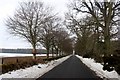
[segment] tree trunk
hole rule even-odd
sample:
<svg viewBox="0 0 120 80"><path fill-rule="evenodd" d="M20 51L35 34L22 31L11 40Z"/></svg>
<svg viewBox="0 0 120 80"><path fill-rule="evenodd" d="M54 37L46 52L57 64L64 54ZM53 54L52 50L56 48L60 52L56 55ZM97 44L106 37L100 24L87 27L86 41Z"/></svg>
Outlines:
<svg viewBox="0 0 120 80"><path fill-rule="evenodd" d="M105 16L105 23L104 36L105 43L105 47L106 51L105 49L105 54L107 57L110 53L111 55L111 48L110 35L110 30L111 22L112 18L111 20L112 15L111 17L112 11L112 9L113 3L111 3L107 6L109 7L108 10L108 14L109 15Z"/></svg>
<svg viewBox="0 0 120 80"><path fill-rule="evenodd" d="M47 49L47 60L49 57L49 49Z"/></svg>
<svg viewBox="0 0 120 80"><path fill-rule="evenodd" d="M52 57L54 57L54 53L53 46L52 47Z"/></svg>
<svg viewBox="0 0 120 80"><path fill-rule="evenodd" d="M109 27L108 26L104 32L104 41L105 45L104 43L105 50L105 54L107 57L110 53L111 55L111 50L110 37Z"/></svg>
<svg viewBox="0 0 120 80"><path fill-rule="evenodd" d="M32 53L33 55L33 59L36 59L36 51L37 53L36 48L33 48Z"/></svg>
<svg viewBox="0 0 120 80"><path fill-rule="evenodd" d="M56 48L56 57L58 57L58 48Z"/></svg>

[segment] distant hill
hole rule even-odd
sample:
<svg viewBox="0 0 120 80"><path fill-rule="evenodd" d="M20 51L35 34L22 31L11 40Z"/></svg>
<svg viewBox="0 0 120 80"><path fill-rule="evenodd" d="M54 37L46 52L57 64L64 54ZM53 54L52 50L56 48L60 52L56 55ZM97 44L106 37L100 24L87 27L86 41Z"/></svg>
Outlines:
<svg viewBox="0 0 120 80"><path fill-rule="evenodd" d="M23 53L30 54L32 53L32 49L0 49L0 53L22 53L25 54ZM42 54L46 54L48 52L44 49L37 49L37 53Z"/></svg>

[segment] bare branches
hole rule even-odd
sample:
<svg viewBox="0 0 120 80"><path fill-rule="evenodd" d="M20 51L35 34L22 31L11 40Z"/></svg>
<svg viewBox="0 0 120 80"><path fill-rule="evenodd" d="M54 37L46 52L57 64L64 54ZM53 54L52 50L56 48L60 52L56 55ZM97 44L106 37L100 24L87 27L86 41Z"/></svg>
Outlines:
<svg viewBox="0 0 120 80"><path fill-rule="evenodd" d="M12 34L14 34L24 38L29 42L30 42L34 50L32 51L36 51L36 47L41 39L41 34L42 30L41 28L46 24L44 23L48 22L51 17L52 12L50 7L45 7L42 2L38 2L37 1L33 2L24 2L20 3L20 5L19 7L16 11L13 17L10 17L6 22L6 26L7 24L8 28ZM34 54L37 52L33 52Z"/></svg>
<svg viewBox="0 0 120 80"><path fill-rule="evenodd" d="M69 18L66 18L67 26L68 27L74 32L78 35L76 36L83 38L81 37L85 34L81 34L81 29L85 30L85 28L82 28L86 26L87 27L91 25L94 26L94 30L93 34L98 35L98 41L94 43L98 43L99 42L99 38L103 38L100 40L104 40L103 43L104 41L104 46L106 50L104 51L105 55L107 55L111 54L112 50L111 52L111 39L112 39L111 35L115 34L111 32L112 27L115 26L117 27L118 25L119 20L118 16L119 18L120 8L120 1L113 2L112 0L108 1L109 0L102 0L105 2L99 2L98 0L94 0L94 2L91 1L93 0L89 0L89 2L78 0L76 0L71 3L72 5L69 7L71 11L75 12L70 16L69 12L68 13L69 15L65 15ZM84 14L93 18L92 20L89 20L89 23L87 22L88 18L86 18L86 20L82 22L78 19L83 16L79 16ZM74 15L76 15L77 13L77 17L74 17ZM100 34L103 34L101 35L99 35L99 34L100 31ZM97 32L98 34L96 34ZM88 25L85 25L86 24ZM99 30L100 29L102 30Z"/></svg>

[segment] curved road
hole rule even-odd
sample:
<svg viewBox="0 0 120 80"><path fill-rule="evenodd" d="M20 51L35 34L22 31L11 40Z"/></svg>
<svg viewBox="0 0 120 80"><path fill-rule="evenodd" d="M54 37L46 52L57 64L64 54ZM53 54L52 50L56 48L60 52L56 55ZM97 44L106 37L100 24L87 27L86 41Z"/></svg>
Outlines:
<svg viewBox="0 0 120 80"><path fill-rule="evenodd" d="M82 63L80 59L75 56L72 56L65 61L48 72L36 80L41 80L42 79L46 80L47 79L52 79L50 80L55 79L61 79L59 78L64 79L71 79L75 78L73 79L86 80L103 80L101 79L98 77L97 77L95 73Z"/></svg>

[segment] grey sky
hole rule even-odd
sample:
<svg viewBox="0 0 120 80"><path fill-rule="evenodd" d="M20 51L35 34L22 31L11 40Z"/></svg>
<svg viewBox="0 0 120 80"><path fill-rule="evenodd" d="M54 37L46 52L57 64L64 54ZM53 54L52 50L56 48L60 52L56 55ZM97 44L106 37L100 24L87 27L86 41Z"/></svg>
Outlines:
<svg viewBox="0 0 120 80"><path fill-rule="evenodd" d="M7 30L7 26L5 26L5 20L6 20L8 16L12 16L13 15L15 10L17 7L19 2L25 1L29 1L27 0L0 0L0 48L29 48L31 47L29 43L28 43L23 39L18 37L14 37L14 36L9 34ZM66 4L70 1L68 0L40 0L42 1L47 5L49 5L53 7L54 9L55 7L55 11L59 13L59 15L63 17L64 15L64 13L67 9Z"/></svg>

